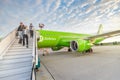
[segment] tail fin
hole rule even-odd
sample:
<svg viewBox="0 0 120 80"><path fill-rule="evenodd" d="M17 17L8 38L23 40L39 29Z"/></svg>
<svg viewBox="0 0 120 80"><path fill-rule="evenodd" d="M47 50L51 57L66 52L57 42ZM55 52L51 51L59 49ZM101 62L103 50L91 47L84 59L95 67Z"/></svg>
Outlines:
<svg viewBox="0 0 120 80"><path fill-rule="evenodd" d="M101 34L103 31L103 25L101 24L100 23L99 28L97 34Z"/></svg>

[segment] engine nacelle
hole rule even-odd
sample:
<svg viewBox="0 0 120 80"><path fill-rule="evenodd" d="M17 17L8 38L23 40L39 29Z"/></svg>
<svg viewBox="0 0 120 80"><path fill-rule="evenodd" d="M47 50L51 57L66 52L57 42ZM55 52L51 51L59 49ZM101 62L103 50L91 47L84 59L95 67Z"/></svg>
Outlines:
<svg viewBox="0 0 120 80"><path fill-rule="evenodd" d="M82 52L90 49L92 45L91 45L89 41L85 40L84 40L78 39L80 40L71 41L70 46L70 48L74 51Z"/></svg>

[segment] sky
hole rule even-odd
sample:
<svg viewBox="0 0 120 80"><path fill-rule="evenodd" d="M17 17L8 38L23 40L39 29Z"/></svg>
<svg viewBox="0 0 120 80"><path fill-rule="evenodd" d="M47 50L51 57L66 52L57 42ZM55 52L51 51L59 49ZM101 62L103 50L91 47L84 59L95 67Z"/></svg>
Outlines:
<svg viewBox="0 0 120 80"><path fill-rule="evenodd" d="M34 27L38 29L39 28L38 25L39 23L43 23L45 25L43 29L58 31L72 32L79 33L86 33L93 34L97 33L97 30L99 26L99 24L103 24L103 32L116 30L119 29L120 29L120 0L0 0L0 35L2 35L2 36L6 34L19 26L19 23L22 22L26 25L29 26L30 23L33 23Z"/></svg>

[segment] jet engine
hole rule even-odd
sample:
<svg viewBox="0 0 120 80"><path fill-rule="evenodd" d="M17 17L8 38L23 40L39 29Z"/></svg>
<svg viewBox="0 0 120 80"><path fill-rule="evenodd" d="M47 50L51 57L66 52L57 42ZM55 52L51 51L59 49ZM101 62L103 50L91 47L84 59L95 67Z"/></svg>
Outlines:
<svg viewBox="0 0 120 80"><path fill-rule="evenodd" d="M84 40L78 39L80 40L75 40L70 42L70 47L72 50L73 51L82 52L90 49L92 45L89 41L85 40Z"/></svg>

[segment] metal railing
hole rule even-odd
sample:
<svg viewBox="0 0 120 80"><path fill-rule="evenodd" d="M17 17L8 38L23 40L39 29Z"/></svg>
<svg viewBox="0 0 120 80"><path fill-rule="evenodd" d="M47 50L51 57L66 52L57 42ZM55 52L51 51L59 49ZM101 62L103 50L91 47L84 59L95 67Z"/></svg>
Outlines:
<svg viewBox="0 0 120 80"><path fill-rule="evenodd" d="M3 38L2 39L0 42L0 59L2 59L8 49L15 40L16 36L16 29L15 29L12 31Z"/></svg>
<svg viewBox="0 0 120 80"><path fill-rule="evenodd" d="M37 43L36 31L34 30L33 43L33 50L32 54L33 58L33 63L31 76L31 80L36 80L36 76L35 69L37 64L38 66L38 56Z"/></svg>

